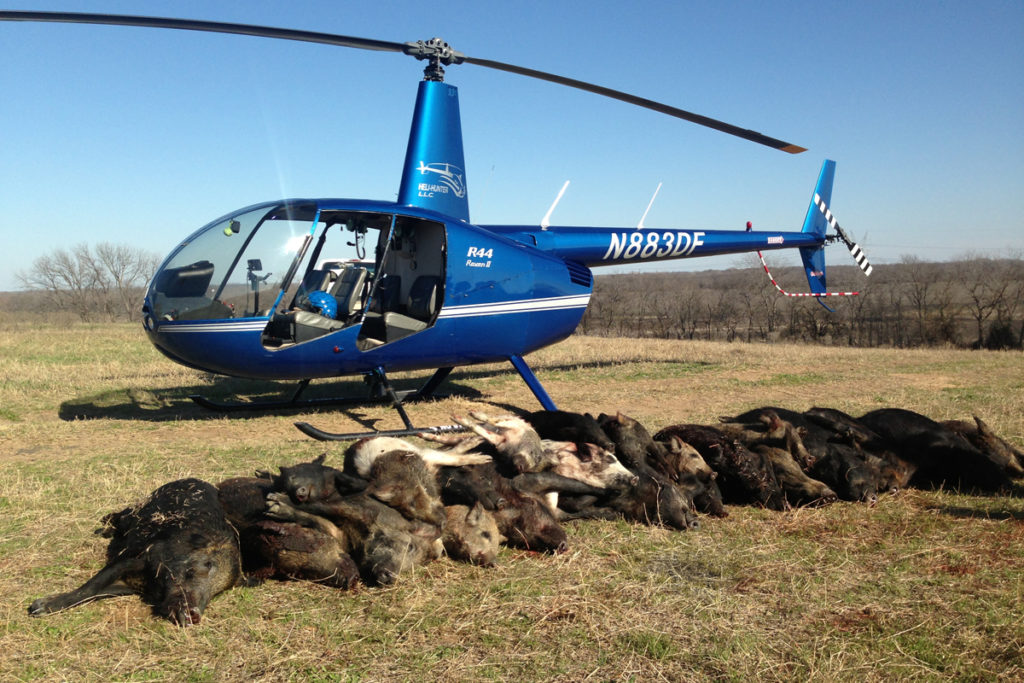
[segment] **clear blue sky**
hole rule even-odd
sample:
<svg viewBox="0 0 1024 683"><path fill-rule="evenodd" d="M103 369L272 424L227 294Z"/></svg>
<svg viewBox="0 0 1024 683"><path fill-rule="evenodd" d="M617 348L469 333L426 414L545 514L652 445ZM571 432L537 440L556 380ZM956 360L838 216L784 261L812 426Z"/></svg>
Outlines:
<svg viewBox="0 0 1024 683"><path fill-rule="evenodd" d="M7 1L3 9L64 10L141 14L270 25L401 41L441 36L467 55L518 64L616 88L753 129L810 148L796 157L587 93L467 65L448 68L447 81L460 89L472 220L482 223L538 223L565 179L573 182L553 218L554 224L635 225L659 181L665 184L644 224L653 227L741 229L748 219L758 228L799 228L822 159L838 161L832 207L841 225L866 246L873 263L892 263L909 253L925 260L945 260L971 251L990 256L1024 251L1024 4L1020 0L960 2L491 2L193 1ZM402 55L236 36L136 28L0 22L0 290L15 289L13 273L57 247L108 242L138 246L164 255L187 233L236 207L284 196L395 198L421 63ZM732 265L726 257L689 262L702 268ZM841 249L833 248L830 263L851 263Z"/></svg>

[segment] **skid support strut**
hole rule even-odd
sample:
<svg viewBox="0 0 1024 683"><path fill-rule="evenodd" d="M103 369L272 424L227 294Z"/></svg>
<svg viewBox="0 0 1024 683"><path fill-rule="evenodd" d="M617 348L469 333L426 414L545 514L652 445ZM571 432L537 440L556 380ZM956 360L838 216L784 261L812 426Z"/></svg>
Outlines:
<svg viewBox="0 0 1024 683"><path fill-rule="evenodd" d="M513 355L509 357L511 363L539 401L544 409L550 411L555 411L558 409L541 384L539 380L520 355Z"/></svg>

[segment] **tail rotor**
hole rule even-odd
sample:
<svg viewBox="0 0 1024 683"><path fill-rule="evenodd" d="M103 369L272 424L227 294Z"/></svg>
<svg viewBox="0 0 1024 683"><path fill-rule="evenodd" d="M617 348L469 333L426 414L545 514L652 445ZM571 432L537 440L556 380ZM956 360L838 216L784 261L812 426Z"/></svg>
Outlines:
<svg viewBox="0 0 1024 683"><path fill-rule="evenodd" d="M814 202L828 223L828 226L835 231L835 235L826 236L826 239L833 241L837 239L843 242L849 250L856 263L862 270L866 276L870 276L873 268L868 261L862 248L850 238L846 232L840 227L834 216L823 199L816 193L814 196Z"/></svg>
<svg viewBox="0 0 1024 683"><path fill-rule="evenodd" d="M827 292L824 253L824 245L838 240L845 244L857 264L866 276L870 276L873 269L860 245L854 242L840 226L828 206L830 200L836 162L827 159L823 164L804 222L802 232L814 235L821 241L814 246L801 247L800 252L809 285L810 292L788 292L781 287L772 275L760 251L757 252L765 271L775 288L782 294L789 297L813 297L829 311L833 310L822 301L822 297L848 296L857 296L860 291L834 292ZM829 228L833 230L832 234L827 233Z"/></svg>

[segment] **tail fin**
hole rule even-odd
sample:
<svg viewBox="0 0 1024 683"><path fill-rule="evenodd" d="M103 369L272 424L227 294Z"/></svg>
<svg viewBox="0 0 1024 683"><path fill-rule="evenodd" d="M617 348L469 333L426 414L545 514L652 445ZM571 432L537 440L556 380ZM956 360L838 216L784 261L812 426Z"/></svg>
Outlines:
<svg viewBox="0 0 1024 683"><path fill-rule="evenodd" d="M815 294L824 294L827 290L824 253L824 240L828 226L827 216L819 208L820 204L828 205L831 201L831 195L836 163L826 159L823 163L815 189L806 214L802 232L811 233L822 239L821 245L799 248L811 292Z"/></svg>

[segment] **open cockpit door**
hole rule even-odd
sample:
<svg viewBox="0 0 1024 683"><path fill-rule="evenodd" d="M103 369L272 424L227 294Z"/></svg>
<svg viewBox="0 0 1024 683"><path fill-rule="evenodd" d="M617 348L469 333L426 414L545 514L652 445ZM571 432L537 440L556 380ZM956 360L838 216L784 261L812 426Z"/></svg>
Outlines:
<svg viewBox="0 0 1024 683"><path fill-rule="evenodd" d="M388 235L382 235L377 247L377 270L357 344L358 348L365 351L406 337L433 326L444 300L445 267L447 250L445 229L442 223L411 216L396 216L392 229Z"/></svg>
<svg viewBox="0 0 1024 683"><path fill-rule="evenodd" d="M264 345L269 348L285 348L359 325L358 347L365 350L391 342L432 325L443 300L445 233L442 223L382 212L320 209L314 237L306 252L298 255L294 278L287 283L264 335Z"/></svg>

